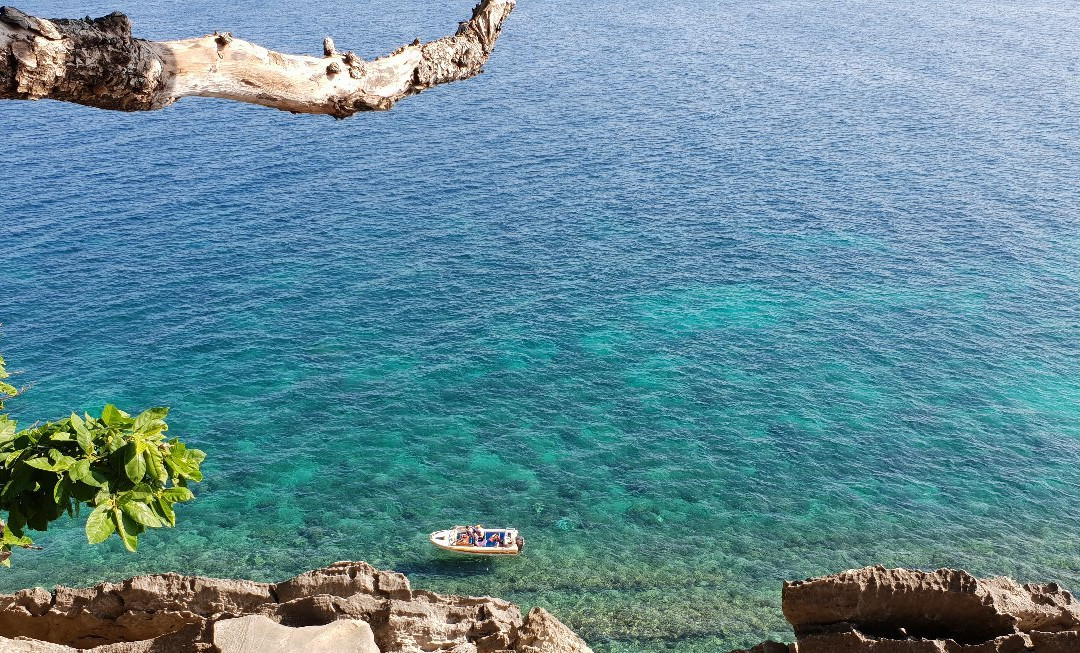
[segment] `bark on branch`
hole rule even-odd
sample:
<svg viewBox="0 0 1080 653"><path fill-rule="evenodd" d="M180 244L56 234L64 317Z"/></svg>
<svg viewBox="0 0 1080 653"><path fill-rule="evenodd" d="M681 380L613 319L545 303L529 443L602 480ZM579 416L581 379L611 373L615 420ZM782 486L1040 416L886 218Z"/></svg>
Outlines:
<svg viewBox="0 0 1080 653"><path fill-rule="evenodd" d="M10 7L0 7L0 99L53 99L108 109L128 111L156 110L187 96L220 97L298 113L328 114L340 119L361 111L390 109L398 100L439 84L465 79L480 74L517 0L482 0L454 35L426 43L418 41L369 62L349 52L338 54L330 37L323 42L324 57L281 54L221 32L186 40L155 42L132 37L130 20L120 12L96 19L40 19Z"/></svg>

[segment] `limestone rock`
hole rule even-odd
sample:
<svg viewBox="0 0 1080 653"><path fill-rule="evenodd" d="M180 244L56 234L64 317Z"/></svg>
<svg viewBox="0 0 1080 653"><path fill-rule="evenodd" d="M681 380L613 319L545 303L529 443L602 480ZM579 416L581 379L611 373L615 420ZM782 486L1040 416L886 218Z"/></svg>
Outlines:
<svg viewBox="0 0 1080 653"><path fill-rule="evenodd" d="M248 581L222 580L180 576L175 573L134 577L119 583L106 583L87 589L56 588L54 594L38 588L0 597L0 634L10 637L26 637L84 648L108 643L137 641L179 631L189 625L200 624L207 618L224 615L239 616L255 610L259 605L273 601L270 585Z"/></svg>
<svg viewBox="0 0 1080 653"><path fill-rule="evenodd" d="M964 571L945 569L930 572L902 569L887 569L881 566L845 572L822 578L784 583L783 591L783 611L798 637L815 634L841 623L856 624L861 632L873 635L896 635L902 627L908 636L955 640L962 643L977 643L1018 632L1042 631L1051 632L1080 628L1080 607L1070 593L1054 585L1021 585L1008 578L978 579Z"/></svg>
<svg viewBox="0 0 1080 653"><path fill-rule="evenodd" d="M931 572L903 569L888 569L879 566L847 571L830 576L783 584L783 611L799 640L789 648L770 642L743 653L949 653L1080 653L1080 607L1072 595L1055 584L1021 585L1008 578L979 579L961 570L941 569Z"/></svg>
<svg viewBox="0 0 1080 653"><path fill-rule="evenodd" d="M357 620L366 624L372 635L372 644L384 653L431 651L458 653L586 653L590 649L555 617L538 609L523 620L519 607L496 598L443 595L411 588L405 575L375 569L363 562L341 562L277 584L159 574L83 589L57 588L53 593L39 588L0 596L0 637L24 637L53 644L104 653L168 653L217 652L218 629L217 625L240 617L257 616L229 629L259 622L259 629L274 628L296 629ZM326 631L340 634L347 624Z"/></svg>
<svg viewBox="0 0 1080 653"><path fill-rule="evenodd" d="M389 600L382 609L382 615L373 615L371 622L376 632L376 640L383 651L426 651L452 648L460 644L473 643L478 653L491 653L512 650L516 631L522 622L520 610L516 605L488 597L475 598L450 596L446 597L426 591L414 591L412 601Z"/></svg>
<svg viewBox="0 0 1080 653"><path fill-rule="evenodd" d="M75 653L76 649L69 647L36 640L23 638L11 639L4 637L0 637L0 651L7 653Z"/></svg>
<svg viewBox="0 0 1080 653"><path fill-rule="evenodd" d="M1080 630L1073 630L1054 633L1034 632L1030 633L1029 637L1031 641L1032 649L1041 653L1066 653L1080 651Z"/></svg>
<svg viewBox="0 0 1080 653"><path fill-rule="evenodd" d="M517 644L515 649L516 653L583 653L590 650L583 640L548 612L536 606L528 614L518 632Z"/></svg>
<svg viewBox="0 0 1080 653"><path fill-rule="evenodd" d="M325 594L347 598L358 593L374 594L384 598L407 600L411 599L411 589L407 578L401 574L378 570L364 562L338 562L325 568L307 572L275 586L278 600L284 602L300 597Z"/></svg>
<svg viewBox="0 0 1080 653"><path fill-rule="evenodd" d="M244 617L220 620L213 626L213 642L222 653L292 653L302 651L306 653L380 653L370 627L366 622L358 620L339 620L326 625L294 628L278 624L263 616L249 615Z"/></svg>

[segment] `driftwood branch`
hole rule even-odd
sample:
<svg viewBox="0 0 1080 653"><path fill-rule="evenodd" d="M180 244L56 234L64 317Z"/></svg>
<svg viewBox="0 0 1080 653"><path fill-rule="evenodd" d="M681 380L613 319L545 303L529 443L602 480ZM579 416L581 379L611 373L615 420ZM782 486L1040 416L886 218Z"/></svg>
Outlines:
<svg viewBox="0 0 1080 653"><path fill-rule="evenodd" d="M390 109L398 100L439 84L465 79L480 74L517 0L482 0L469 20L461 23L455 35L424 43L417 41L378 59L366 61L349 52L338 53L331 38L324 39L322 57L278 53L222 32L187 40L157 42L133 38L130 20L120 12L96 19L40 19L10 7L0 7L0 99L51 99L122 111L156 110L187 96L218 97L299 113L327 114L341 119L361 111Z"/></svg>

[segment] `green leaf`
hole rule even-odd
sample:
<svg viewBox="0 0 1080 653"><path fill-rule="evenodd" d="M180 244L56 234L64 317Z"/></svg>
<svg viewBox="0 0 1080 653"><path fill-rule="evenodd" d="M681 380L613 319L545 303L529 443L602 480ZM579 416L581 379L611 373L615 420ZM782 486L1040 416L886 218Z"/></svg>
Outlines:
<svg viewBox="0 0 1080 653"><path fill-rule="evenodd" d="M54 466L46 457L36 457L23 461L26 466L46 471L55 471Z"/></svg>
<svg viewBox="0 0 1080 653"><path fill-rule="evenodd" d="M161 494L161 498L171 503L183 502L191 500L195 497L189 488L183 487L175 487L164 490Z"/></svg>
<svg viewBox="0 0 1080 653"><path fill-rule="evenodd" d="M90 472L90 460L78 460L69 470L68 474L72 481L82 481Z"/></svg>
<svg viewBox="0 0 1080 653"><path fill-rule="evenodd" d="M137 552L137 524L118 509L114 508L112 511L112 521L123 542L126 549L132 552Z"/></svg>
<svg viewBox="0 0 1080 653"><path fill-rule="evenodd" d="M201 481L203 477L198 465L205 459L205 453L196 449L187 449L181 444L175 444L165 459L166 464L176 477L181 478L185 477L195 481Z"/></svg>
<svg viewBox="0 0 1080 653"><path fill-rule="evenodd" d="M10 546L28 546L32 545L32 539L27 536L18 536L10 529L5 529L0 538L0 543Z"/></svg>
<svg viewBox="0 0 1080 653"><path fill-rule="evenodd" d="M69 442L72 440L70 431L65 430L61 430L51 433L48 437L49 442Z"/></svg>
<svg viewBox="0 0 1080 653"><path fill-rule="evenodd" d="M113 427L120 426L125 415L124 413L111 404L107 404L102 411L101 418L106 425Z"/></svg>
<svg viewBox="0 0 1080 653"><path fill-rule="evenodd" d="M82 503L87 503L91 505L96 493L96 488L81 482L72 482L70 489L71 496L75 499L73 509L76 516L77 516Z"/></svg>
<svg viewBox="0 0 1080 653"><path fill-rule="evenodd" d="M93 439L83 420L73 412L70 417L70 421L76 433L76 439L81 449L87 454L93 454L94 450L93 443Z"/></svg>
<svg viewBox="0 0 1080 653"><path fill-rule="evenodd" d="M88 540L90 544L96 544L105 541L116 530L114 522L108 506L102 505L94 509L88 517L85 529Z"/></svg>
<svg viewBox="0 0 1080 653"><path fill-rule="evenodd" d="M10 419L5 415L0 415L0 444L6 443L12 440L16 437L16 422Z"/></svg>
<svg viewBox="0 0 1080 653"><path fill-rule="evenodd" d="M144 483L139 483L130 492L126 492L121 496L122 500L135 500L144 502L155 496L154 492L148 484Z"/></svg>
<svg viewBox="0 0 1080 653"><path fill-rule="evenodd" d="M143 432L147 430L151 427L160 426L164 426L164 424L155 424L165 419L170 409L166 407L153 407L141 413L135 420L133 428L135 432Z"/></svg>
<svg viewBox="0 0 1080 653"><path fill-rule="evenodd" d="M112 454L123 447L128 440L122 435L118 433L108 435L104 448L106 454Z"/></svg>
<svg viewBox="0 0 1080 653"><path fill-rule="evenodd" d="M151 477L160 483L164 484L168 479L168 474L163 463L161 453L155 448L150 448L144 455L148 471Z"/></svg>
<svg viewBox="0 0 1080 653"><path fill-rule="evenodd" d="M182 458L177 458L174 454L162 459L173 478L183 478L194 472L194 468Z"/></svg>
<svg viewBox="0 0 1080 653"><path fill-rule="evenodd" d="M58 449L53 448L48 451L48 457L52 464L52 468L48 471L67 471L75 463L74 459L61 453Z"/></svg>
<svg viewBox="0 0 1080 653"><path fill-rule="evenodd" d="M176 523L176 519L175 512L172 507L172 503L166 499L158 497L157 504L162 514L167 522L171 527L175 527Z"/></svg>
<svg viewBox="0 0 1080 653"><path fill-rule="evenodd" d="M123 448L124 469L128 479L134 483L138 483L142 481L146 474L146 466L143 457L139 452L135 443L130 443Z"/></svg>
<svg viewBox="0 0 1080 653"><path fill-rule="evenodd" d="M107 487L108 483L108 478L100 472L91 468L91 464L89 460L85 460L76 461L68 473L72 479L91 486L101 488Z"/></svg>
<svg viewBox="0 0 1080 653"><path fill-rule="evenodd" d="M153 528L161 527L163 524L161 520L148 505L139 501L128 501L120 504L121 510L132 519L142 525Z"/></svg>
<svg viewBox="0 0 1080 653"><path fill-rule="evenodd" d="M76 432L77 441L81 449L88 455L93 455L94 451L93 440L89 433L85 429Z"/></svg>
<svg viewBox="0 0 1080 653"><path fill-rule="evenodd" d="M0 499L6 500L10 500L19 495L31 485L33 473L31 468L24 465L17 465L11 475L10 480L6 483L2 491L0 491ZM17 506L9 506L9 513L15 514Z"/></svg>
<svg viewBox="0 0 1080 653"><path fill-rule="evenodd" d="M24 527L26 524L26 519L23 512L17 504L11 504L6 525L7 529L17 534L23 532Z"/></svg>
<svg viewBox="0 0 1080 653"><path fill-rule="evenodd" d="M144 533L147 529L147 527L132 519L125 514L123 517L123 521L125 529L128 533L130 535L138 536Z"/></svg>
<svg viewBox="0 0 1080 653"><path fill-rule="evenodd" d="M196 466L200 464L205 460L206 456L205 452L201 450L197 449L187 449L187 458L190 463Z"/></svg>
<svg viewBox="0 0 1080 653"><path fill-rule="evenodd" d="M94 506L107 505L112 505L114 498L114 496L108 487L97 490L99 491L94 496L92 502Z"/></svg>
<svg viewBox="0 0 1080 653"><path fill-rule="evenodd" d="M53 493L54 502L59 506L63 506L66 502L68 489L69 485L69 481L67 477L61 476L54 486Z"/></svg>
<svg viewBox="0 0 1080 653"><path fill-rule="evenodd" d="M58 515L50 515L34 506L36 510L35 512L28 512L26 516L27 520L27 526L33 530L43 531L47 530L49 522Z"/></svg>

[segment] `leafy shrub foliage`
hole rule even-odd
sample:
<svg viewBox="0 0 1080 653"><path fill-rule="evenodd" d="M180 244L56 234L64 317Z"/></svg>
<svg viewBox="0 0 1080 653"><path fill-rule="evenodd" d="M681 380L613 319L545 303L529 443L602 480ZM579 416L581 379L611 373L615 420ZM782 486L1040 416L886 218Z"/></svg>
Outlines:
<svg viewBox="0 0 1080 653"><path fill-rule="evenodd" d="M175 504L194 499L187 484L202 480L200 465L206 454L165 436L167 407L150 408L134 418L110 404L106 406L99 417L72 414L67 418L19 431L14 420L0 412L0 510L7 513L6 523L0 522L0 563L9 566L12 547L33 547L32 539L25 534L26 529L45 531L50 523L64 515L77 516L84 506L90 509L86 524L86 535L91 544L101 543L116 533L129 551L136 551L139 536L149 528L176 526ZM0 411L4 409L4 400L18 395L17 389L4 381L9 376L0 357Z"/></svg>

